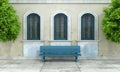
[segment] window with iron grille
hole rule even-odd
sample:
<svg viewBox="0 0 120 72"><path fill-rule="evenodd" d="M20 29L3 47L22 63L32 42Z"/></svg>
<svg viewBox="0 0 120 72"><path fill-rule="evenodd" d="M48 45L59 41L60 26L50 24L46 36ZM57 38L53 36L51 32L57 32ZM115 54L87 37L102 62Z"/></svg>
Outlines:
<svg viewBox="0 0 120 72"><path fill-rule="evenodd" d="M40 16L34 13L30 14L27 16L27 40L40 40Z"/></svg>
<svg viewBox="0 0 120 72"><path fill-rule="evenodd" d="M60 13L54 16L54 40L67 40L67 27L68 23L67 20L67 16L64 14Z"/></svg>
<svg viewBox="0 0 120 72"><path fill-rule="evenodd" d="M92 14L88 13L84 14L81 18L81 40L94 40L94 16Z"/></svg>

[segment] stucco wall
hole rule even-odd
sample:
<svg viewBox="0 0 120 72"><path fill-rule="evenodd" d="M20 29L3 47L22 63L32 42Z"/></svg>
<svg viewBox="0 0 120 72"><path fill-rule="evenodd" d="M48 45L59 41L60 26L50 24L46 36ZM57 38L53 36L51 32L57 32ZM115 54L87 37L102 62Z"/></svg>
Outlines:
<svg viewBox="0 0 120 72"><path fill-rule="evenodd" d="M22 42L22 32L20 32L20 34L14 43L13 41L7 42L0 42L0 57L5 57L18 56L22 56L23 54L22 50L23 52L22 47L23 49L22 45L23 47Z"/></svg>
<svg viewBox="0 0 120 72"><path fill-rule="evenodd" d="M102 32L102 26L101 22L103 15L103 11L102 13L103 7L107 7L109 5L107 4L93 4L95 3L88 4L90 3L81 4L77 3L75 4L69 3L71 4L64 3L66 4L60 4L62 3L57 4L53 3L55 4L50 3L48 4L45 3L41 4L22 4L18 3L20 4L12 4L13 6L16 10L18 15L19 15L20 19L21 23L22 21L22 26L20 34L18 37L18 39L14 42L0 43L0 56L23 56L23 48L25 47L23 47L25 43L31 43L32 45L33 41L24 41L24 29L23 27L25 22L24 21L24 15L26 12L35 11L35 10L40 12L40 13L43 17L43 23L42 23L44 28L43 29L44 33L43 34L42 42L37 41L36 43L40 44L42 43L44 45L50 45L52 36L51 33L51 18L52 14L54 14L56 12L60 11L67 12L70 16L70 22L71 28L70 26L71 32L70 39L69 43L72 45L78 45L78 42L75 42L79 40L78 33L79 35L78 30L79 23L78 18L79 14L86 11L87 13L87 11L96 13L98 16L98 26L99 24L98 32L99 30L98 36L99 34L97 42L98 44L98 55L101 56L120 56L120 44L113 43L105 39L105 38Z"/></svg>

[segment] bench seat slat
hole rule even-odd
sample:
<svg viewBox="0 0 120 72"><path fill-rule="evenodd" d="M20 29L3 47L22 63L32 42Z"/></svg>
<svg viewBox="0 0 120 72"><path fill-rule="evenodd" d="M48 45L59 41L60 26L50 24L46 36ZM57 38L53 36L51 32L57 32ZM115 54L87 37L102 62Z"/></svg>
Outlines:
<svg viewBox="0 0 120 72"><path fill-rule="evenodd" d="M41 48L40 52L80 52L80 49L78 48Z"/></svg>
<svg viewBox="0 0 120 72"><path fill-rule="evenodd" d="M81 54L39 54L42 56L79 56Z"/></svg>
<svg viewBox="0 0 120 72"><path fill-rule="evenodd" d="M39 54L79 54L79 52L42 52Z"/></svg>

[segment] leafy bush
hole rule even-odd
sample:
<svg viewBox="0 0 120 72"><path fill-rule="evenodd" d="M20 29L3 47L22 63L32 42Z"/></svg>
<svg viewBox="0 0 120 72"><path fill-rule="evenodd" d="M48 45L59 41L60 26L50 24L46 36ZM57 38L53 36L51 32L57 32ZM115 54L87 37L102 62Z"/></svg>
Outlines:
<svg viewBox="0 0 120 72"><path fill-rule="evenodd" d="M103 31L107 39L112 41L115 42L120 43L120 0L112 0L112 1L109 6L108 8L104 8L104 11L105 15L102 21L103 29Z"/></svg>
<svg viewBox="0 0 120 72"><path fill-rule="evenodd" d="M3 42L10 41L14 41L17 37L20 31L21 25L19 21L18 16L17 17L16 12L12 6L13 5L10 5L8 0L0 0L0 41L5 41Z"/></svg>

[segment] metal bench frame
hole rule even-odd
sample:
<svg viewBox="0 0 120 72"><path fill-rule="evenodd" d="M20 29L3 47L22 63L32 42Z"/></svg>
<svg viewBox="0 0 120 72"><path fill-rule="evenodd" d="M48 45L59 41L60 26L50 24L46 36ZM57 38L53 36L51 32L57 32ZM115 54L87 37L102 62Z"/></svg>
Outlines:
<svg viewBox="0 0 120 72"><path fill-rule="evenodd" d="M78 56L82 55L80 53L80 46L40 46L40 56L42 56L43 60L43 62L47 61L45 59L46 56L74 56L75 58L76 63L78 60Z"/></svg>

